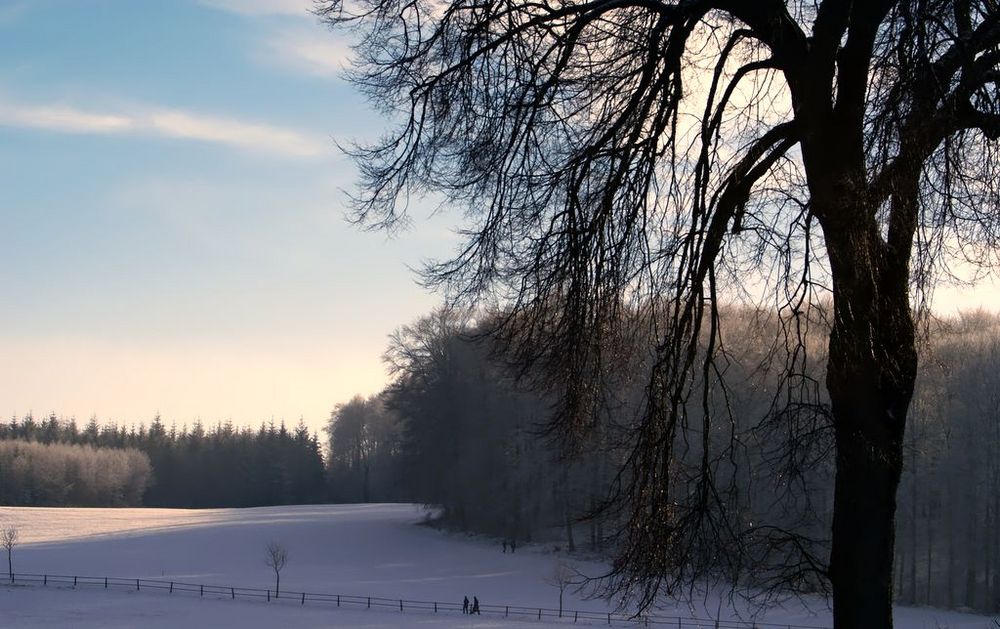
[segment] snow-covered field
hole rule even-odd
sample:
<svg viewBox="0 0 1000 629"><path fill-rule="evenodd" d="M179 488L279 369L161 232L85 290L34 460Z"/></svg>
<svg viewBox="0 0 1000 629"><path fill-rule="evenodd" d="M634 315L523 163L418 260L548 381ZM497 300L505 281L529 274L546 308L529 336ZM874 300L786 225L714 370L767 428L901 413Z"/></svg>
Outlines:
<svg viewBox="0 0 1000 629"><path fill-rule="evenodd" d="M447 534L419 524L426 514L418 506L384 505L331 505L219 510L0 508L0 522L16 522L22 535L14 556L14 572L147 578L242 587L273 588L273 574L264 563L264 545L273 539L288 548L289 560L281 575L283 590L450 602L475 595L488 604L557 607L558 589L550 582L556 558L546 547L519 547L517 554L504 553L492 540ZM192 596L129 590L4 585L0 590L0 627L149 628L194 627L297 628L326 627L540 627L538 621L511 621L502 618L343 608ZM939 611L899 608L896 627L908 629L993 629L992 618ZM821 603L809 610L797 603L764 612L758 622L830 626L830 613ZM719 613L718 599L661 610L658 614L709 617ZM606 611L606 603L566 592L566 608ZM598 574L603 566L573 561L583 573ZM735 618L736 612L722 609L723 618Z"/></svg>

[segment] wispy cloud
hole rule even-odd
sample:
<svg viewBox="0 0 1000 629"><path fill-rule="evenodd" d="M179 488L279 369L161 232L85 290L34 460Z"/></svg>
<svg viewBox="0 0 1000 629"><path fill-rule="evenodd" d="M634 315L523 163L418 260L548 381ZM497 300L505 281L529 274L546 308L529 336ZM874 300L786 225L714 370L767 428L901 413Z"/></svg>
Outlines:
<svg viewBox="0 0 1000 629"><path fill-rule="evenodd" d="M313 5L312 0L199 0L202 5L215 9L248 16L279 15L288 15L306 17L311 16L310 11Z"/></svg>
<svg viewBox="0 0 1000 629"><path fill-rule="evenodd" d="M348 44L329 33L284 32L273 36L268 43L269 58L294 71L321 77L334 78L340 75L351 64L352 50Z"/></svg>
<svg viewBox="0 0 1000 629"><path fill-rule="evenodd" d="M20 20L23 15L27 13L29 6L27 0L22 1L8 2L0 7L0 26L13 24Z"/></svg>
<svg viewBox="0 0 1000 629"><path fill-rule="evenodd" d="M251 55L257 62L295 72L325 78L336 78L349 66L352 55L350 45L320 25L318 20L311 11L315 6L314 0L198 0L203 6L248 17L295 16L311 18L311 26L303 22L291 27L289 22L266 22L268 33L261 42L254 45Z"/></svg>
<svg viewBox="0 0 1000 629"><path fill-rule="evenodd" d="M329 150L324 142L299 130L175 109L155 107L141 107L121 112L99 112L60 104L32 106L0 102L0 126L36 129L65 133L84 134L132 134L207 142L225 145L238 149L296 157L315 157Z"/></svg>
<svg viewBox="0 0 1000 629"><path fill-rule="evenodd" d="M61 105L45 105L33 107L0 103L0 125L14 127L34 128L71 133L114 133L135 129L135 121L127 116L105 113L90 112Z"/></svg>
<svg viewBox="0 0 1000 629"><path fill-rule="evenodd" d="M207 116L176 110L161 110L150 114L147 119L149 127L164 136L220 143L240 148L304 157L314 156L323 152L325 147L323 143L298 131L268 125Z"/></svg>

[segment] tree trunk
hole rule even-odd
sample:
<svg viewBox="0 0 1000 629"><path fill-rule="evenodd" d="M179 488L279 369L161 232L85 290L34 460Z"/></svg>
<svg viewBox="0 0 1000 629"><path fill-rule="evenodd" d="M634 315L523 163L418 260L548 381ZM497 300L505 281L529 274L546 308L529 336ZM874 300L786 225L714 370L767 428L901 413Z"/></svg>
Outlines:
<svg viewBox="0 0 1000 629"><path fill-rule="evenodd" d="M936 515L929 500L925 510L926 534L926 540L925 553L926 557L925 572L925 597L923 603L930 606L932 598L932 585L935 540L934 535L934 520Z"/></svg>
<svg viewBox="0 0 1000 629"><path fill-rule="evenodd" d="M831 400L837 456L830 575L833 591L834 625L835 629L887 629L892 627L893 573L896 497L902 469L904 427L916 375L917 362L913 318L909 307L906 260L901 265L893 258L874 227L841 225L835 234L825 227L834 283L834 322L831 334L827 384Z"/></svg>
<svg viewBox="0 0 1000 629"><path fill-rule="evenodd" d="M996 525L1000 523L1000 482L996 482L996 477L994 477L994 485L993 494L994 506L993 511L995 524L990 533L993 537L993 554L992 559L994 563L993 578L989 609L992 612L1000 611L1000 526Z"/></svg>
<svg viewBox="0 0 1000 629"><path fill-rule="evenodd" d="M363 503L371 503L370 494L370 463L366 460L363 465Z"/></svg>
<svg viewBox="0 0 1000 629"><path fill-rule="evenodd" d="M568 550L571 553L576 552L574 535L572 511L570 501L570 492L571 494L569 471L567 466L563 466L562 483L561 488L556 488L556 492L562 492L562 512Z"/></svg>
<svg viewBox="0 0 1000 629"><path fill-rule="evenodd" d="M983 571L984 573L983 578L982 597L984 611L991 611L990 596L990 588L992 581L993 538L990 533L996 525L994 521L992 510L992 506L988 498L984 501L986 504L986 509L983 536L984 544L985 548L982 554Z"/></svg>
<svg viewBox="0 0 1000 629"><path fill-rule="evenodd" d="M978 520L976 516L976 501L974 496L967 509L967 530L965 542L966 555L964 599L964 606L971 609L976 608L977 569L979 557L983 551L978 544L977 536Z"/></svg>
<svg viewBox="0 0 1000 629"><path fill-rule="evenodd" d="M834 625L836 629L883 629L892 627L892 613L895 495L901 466L877 454L886 450L864 436L837 428L838 466L836 479L831 566L830 572L834 596ZM869 402L868 417L873 420L885 411Z"/></svg>
<svg viewBox="0 0 1000 629"><path fill-rule="evenodd" d="M572 554L576 549L575 543L572 519L567 509L564 513L565 528L567 540L567 551Z"/></svg>
<svg viewBox="0 0 1000 629"><path fill-rule="evenodd" d="M955 491L953 480L954 471L949 470L946 483L947 505L945 509L945 531L943 537L948 540L947 567L945 571L945 576L947 599L946 608L952 608L956 607L955 583L958 578L957 561L955 513L956 508ZM950 445L945 459L951 461ZM927 604L932 604L929 600Z"/></svg>
<svg viewBox="0 0 1000 629"><path fill-rule="evenodd" d="M903 588L905 581L903 572L906 564L906 558L905 551L906 545L902 543L897 543L895 547L896 551L894 559L894 601L905 601L905 595ZM901 538L900 531L897 527L897 541Z"/></svg>
<svg viewBox="0 0 1000 629"><path fill-rule="evenodd" d="M593 515L596 511L596 499L592 494L590 502L590 513L592 514L588 521L589 526L590 552L596 553L598 550L597 517Z"/></svg>
<svg viewBox="0 0 1000 629"><path fill-rule="evenodd" d="M912 482L910 524L911 543L909 575L910 583L910 603L916 605L918 597L917 572L918 544L918 524L919 520L918 515L918 479L914 468ZM915 453L910 461L915 461L916 455Z"/></svg>

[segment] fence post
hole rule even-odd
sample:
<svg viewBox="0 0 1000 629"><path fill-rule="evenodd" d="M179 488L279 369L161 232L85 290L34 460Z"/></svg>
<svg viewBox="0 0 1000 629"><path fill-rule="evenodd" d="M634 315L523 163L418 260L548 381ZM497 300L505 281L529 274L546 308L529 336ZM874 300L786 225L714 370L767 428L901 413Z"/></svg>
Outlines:
<svg viewBox="0 0 1000 629"><path fill-rule="evenodd" d="M45 575L43 575L43 585L46 586L47 586L47 574Z"/></svg>
<svg viewBox="0 0 1000 629"><path fill-rule="evenodd" d="M541 620L541 610L539 607L538 612L538 619Z"/></svg>
<svg viewBox="0 0 1000 629"><path fill-rule="evenodd" d="M77 576L74 576L74 587L78 586L77 585Z"/></svg>
<svg viewBox="0 0 1000 629"><path fill-rule="evenodd" d="M306 594L303 591L302 595L301 604L304 605L305 601Z"/></svg>
<svg viewBox="0 0 1000 629"><path fill-rule="evenodd" d="M682 629L681 620L681 619L679 616L677 619L678 627L678 629Z"/></svg>
<svg viewBox="0 0 1000 629"><path fill-rule="evenodd" d="M368 597L367 600L367 608L369 608L370 610L371 604L371 597Z"/></svg>
<svg viewBox="0 0 1000 629"><path fill-rule="evenodd" d="M269 603L270 599L270 592L268 588L267 593L267 600Z"/></svg>
<svg viewBox="0 0 1000 629"><path fill-rule="evenodd" d="M509 606L506 606L505 609L505 618L508 617L509 613Z"/></svg>
<svg viewBox="0 0 1000 629"><path fill-rule="evenodd" d="M576 623L578 619L578 611L574 613L574 623Z"/></svg>
<svg viewBox="0 0 1000 629"><path fill-rule="evenodd" d="M608 613L607 620L609 626L611 623L611 613ZM718 629L717 627L716 629Z"/></svg>
<svg viewBox="0 0 1000 629"><path fill-rule="evenodd" d="M340 596L338 593L337 598L337 607L340 607Z"/></svg>
<svg viewBox="0 0 1000 629"><path fill-rule="evenodd" d="M200 596L203 596L204 594L204 585L200 585Z"/></svg>
<svg viewBox="0 0 1000 629"><path fill-rule="evenodd" d="M140 580L138 579L136 579L136 588L138 592L140 589Z"/></svg>
<svg viewBox="0 0 1000 629"><path fill-rule="evenodd" d="M437 613L438 609L438 606L437 602L434 602L434 613Z"/></svg>
<svg viewBox="0 0 1000 629"><path fill-rule="evenodd" d="M235 597L235 589L233 588L231 588L231 597L234 601Z"/></svg>
<svg viewBox="0 0 1000 629"><path fill-rule="evenodd" d="M108 579L106 576L104 579L104 588L107 589L108 587Z"/></svg>
<svg viewBox="0 0 1000 629"><path fill-rule="evenodd" d="M400 610L402 613L403 609L403 602L401 598L400 600Z"/></svg>
<svg viewBox="0 0 1000 629"><path fill-rule="evenodd" d="M168 593L172 594L173 588L174 588L174 584L171 580L169 587L169 591Z"/></svg>

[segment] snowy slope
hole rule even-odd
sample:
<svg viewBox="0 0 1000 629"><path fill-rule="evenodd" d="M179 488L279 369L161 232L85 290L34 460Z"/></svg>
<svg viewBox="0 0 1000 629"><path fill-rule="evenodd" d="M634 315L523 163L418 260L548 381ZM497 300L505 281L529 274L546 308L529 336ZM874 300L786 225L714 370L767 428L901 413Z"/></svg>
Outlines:
<svg viewBox="0 0 1000 629"><path fill-rule="evenodd" d="M22 544L15 552L14 572L133 577L264 588L273 587L273 574L263 563L263 545L275 539L289 549L289 563L282 573L282 590L454 602L477 595L483 603L557 607L557 589L548 582L556 557L542 548L519 548L517 554L502 554L497 544L481 539L446 534L419 524L424 517L423 509L410 505L321 505L227 510L0 508L0 522L15 521L21 530ZM278 627L539 627L537 622L513 622L502 619L345 609L245 601L220 600L142 592L0 586L0 626L7 627ZM990 618L929 610L899 609L897 627L917 629L945 627L985 629L992 625ZM830 616L822 603L807 611L799 603L766 612L758 621L829 626ZM660 614L709 617L718 611L718 599L661 611ZM604 601L587 600L567 591L565 607L599 612L608 609ZM603 566L576 561L576 565L586 574L598 575ZM732 618L736 612L723 610L723 616Z"/></svg>

